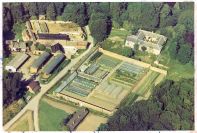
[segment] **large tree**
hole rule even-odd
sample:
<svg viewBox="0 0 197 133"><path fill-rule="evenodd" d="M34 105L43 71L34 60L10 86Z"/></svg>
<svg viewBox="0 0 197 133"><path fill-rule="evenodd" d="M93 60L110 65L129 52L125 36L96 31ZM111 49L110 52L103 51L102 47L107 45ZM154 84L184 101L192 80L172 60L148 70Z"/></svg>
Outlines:
<svg viewBox="0 0 197 133"><path fill-rule="evenodd" d="M24 91L25 86L23 86L22 79L22 74L20 73L11 73L4 71L3 78L3 105L6 106L13 102L15 100L19 98L23 95L25 90Z"/></svg>
<svg viewBox="0 0 197 133"><path fill-rule="evenodd" d="M64 9L64 11L62 15L63 19L66 21L72 21L80 25L80 26L84 26L87 25L88 21L88 20L85 7L84 3L69 3Z"/></svg>
<svg viewBox="0 0 197 133"><path fill-rule="evenodd" d="M104 40L107 36L107 23L105 19L98 19L94 21L91 21L89 25L91 33L91 34L95 40L96 42L100 42Z"/></svg>
<svg viewBox="0 0 197 133"><path fill-rule="evenodd" d="M47 19L51 20L55 20L56 18L56 11L54 3L50 3L47 8L46 13L46 15Z"/></svg>
<svg viewBox="0 0 197 133"><path fill-rule="evenodd" d="M10 6L11 13L14 21L14 23L19 22L24 22L25 20L25 10L22 3L11 3Z"/></svg>
<svg viewBox="0 0 197 133"><path fill-rule="evenodd" d="M27 5L28 8L29 14L31 17L34 16L38 16L39 14L38 6L36 2L35 2L28 3L28 7Z"/></svg>
<svg viewBox="0 0 197 133"><path fill-rule="evenodd" d="M183 64L185 64L189 62L191 58L192 50L192 49L191 45L187 44L182 44L180 47L180 48L177 55L177 59Z"/></svg>

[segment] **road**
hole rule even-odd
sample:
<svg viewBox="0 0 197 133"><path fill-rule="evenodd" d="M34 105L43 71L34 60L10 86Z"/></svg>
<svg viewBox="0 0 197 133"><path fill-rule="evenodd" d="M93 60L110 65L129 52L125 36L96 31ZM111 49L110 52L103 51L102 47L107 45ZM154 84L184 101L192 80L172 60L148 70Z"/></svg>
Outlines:
<svg viewBox="0 0 197 133"><path fill-rule="evenodd" d="M3 126L4 130L6 130L17 120L28 110L30 110L34 111L34 125L35 131L39 131L39 121L38 114L39 106L39 102L43 95L65 75L68 71L69 70L84 56L88 53L93 46L93 40L91 36L90 35L89 29L87 26L86 29L88 33L88 40L91 44L87 50L79 56L76 58L71 60L71 61L68 65L68 66L64 68L61 72L59 72L57 76L47 84L43 85L41 85L41 89L39 93L30 100L29 102L16 116Z"/></svg>

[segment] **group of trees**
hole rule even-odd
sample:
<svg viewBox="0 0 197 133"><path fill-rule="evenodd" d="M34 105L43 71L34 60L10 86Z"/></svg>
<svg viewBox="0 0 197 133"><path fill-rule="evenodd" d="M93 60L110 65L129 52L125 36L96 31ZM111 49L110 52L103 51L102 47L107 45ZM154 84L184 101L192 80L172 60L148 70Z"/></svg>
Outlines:
<svg viewBox="0 0 197 133"><path fill-rule="evenodd" d="M102 124L99 128L99 130L109 130L113 131L124 130L194 130L194 79L183 79L180 81L175 82L170 80L167 80L154 88L153 93L150 99L146 100L139 101L135 103L131 106L131 105L121 107L113 116L109 118L107 124Z"/></svg>
<svg viewBox="0 0 197 133"><path fill-rule="evenodd" d="M25 91L26 91L24 83L22 80L22 74L20 73L12 73L4 71L3 80L3 106L6 107L10 104L17 99L18 99L23 96Z"/></svg>

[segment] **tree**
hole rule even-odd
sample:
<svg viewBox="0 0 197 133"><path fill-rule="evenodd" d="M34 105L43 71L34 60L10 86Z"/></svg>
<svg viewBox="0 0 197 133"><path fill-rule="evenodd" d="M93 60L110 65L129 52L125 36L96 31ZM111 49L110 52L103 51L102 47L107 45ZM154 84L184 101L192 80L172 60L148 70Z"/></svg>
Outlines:
<svg viewBox="0 0 197 133"><path fill-rule="evenodd" d="M192 50L191 46L188 44L182 44L180 47L179 51L178 52L177 59L183 64L185 64L189 62L191 58Z"/></svg>
<svg viewBox="0 0 197 133"><path fill-rule="evenodd" d="M47 19L51 20L55 20L56 18L56 11L54 3L50 3L52 4L49 4L48 8L47 6L46 15Z"/></svg>
<svg viewBox="0 0 197 133"><path fill-rule="evenodd" d="M87 25L88 19L85 7L86 6L82 3L69 3L64 9L64 11L62 15L63 19L66 21L72 21L78 24L83 27L83 26Z"/></svg>
<svg viewBox="0 0 197 133"><path fill-rule="evenodd" d="M48 2L39 2L37 3L39 14L40 15L45 15L46 13L47 7L48 7L50 3Z"/></svg>
<svg viewBox="0 0 197 133"><path fill-rule="evenodd" d="M28 6L29 14L31 17L36 16L40 15L39 14L38 6L36 2L30 2L32 3L28 3Z"/></svg>
<svg viewBox="0 0 197 133"><path fill-rule="evenodd" d="M10 73L5 71L3 77L3 105L6 106L7 106L15 100L21 97L24 93L24 84L22 82L22 74L20 73Z"/></svg>
<svg viewBox="0 0 197 133"><path fill-rule="evenodd" d="M11 14L9 8L5 7L3 9L3 33L6 34L11 31L12 27L12 21Z"/></svg>
<svg viewBox="0 0 197 133"><path fill-rule="evenodd" d="M107 25L106 20L102 19L97 19L99 20L93 20L91 21L89 26L91 34L97 43L98 42L102 42L107 36Z"/></svg>
<svg viewBox="0 0 197 133"><path fill-rule="evenodd" d="M142 51L146 51L148 49L144 46L141 47Z"/></svg>
<svg viewBox="0 0 197 133"><path fill-rule="evenodd" d="M11 12L13 19L14 23L19 22L24 22L25 20L25 10L22 3L11 3L10 6Z"/></svg>
<svg viewBox="0 0 197 133"><path fill-rule="evenodd" d="M62 15L64 7L65 7L66 3L60 2L56 2L54 3L56 11L56 15L58 16Z"/></svg>
<svg viewBox="0 0 197 133"><path fill-rule="evenodd" d="M36 48L41 51L45 51L46 50L46 46L42 44L38 44L37 43Z"/></svg>
<svg viewBox="0 0 197 133"><path fill-rule="evenodd" d="M178 23L184 25L187 31L189 31L193 32L194 30L194 9L193 8L188 10L187 10L181 13L178 19Z"/></svg>
<svg viewBox="0 0 197 133"><path fill-rule="evenodd" d="M161 9L160 20L160 27L173 26L175 26L177 24L178 18L177 14L172 12L172 7L167 4L164 4L163 8Z"/></svg>

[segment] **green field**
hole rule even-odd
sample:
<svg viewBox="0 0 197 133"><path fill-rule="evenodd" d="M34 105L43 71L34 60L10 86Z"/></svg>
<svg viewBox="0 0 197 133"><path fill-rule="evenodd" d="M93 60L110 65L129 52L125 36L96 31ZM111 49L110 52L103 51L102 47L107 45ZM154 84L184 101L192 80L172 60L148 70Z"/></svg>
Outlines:
<svg viewBox="0 0 197 133"><path fill-rule="evenodd" d="M69 114L64 111L53 107L48 104L42 100L41 101L39 107L39 122L40 130L43 131L61 131L62 129L61 124L60 126L61 121L69 115Z"/></svg>
<svg viewBox="0 0 197 133"><path fill-rule="evenodd" d="M169 53L169 47L166 47L162 52L159 59L160 63L165 65L169 67L167 77L165 78L177 81L182 78L187 78L185 79L194 78L194 65L192 63L188 63L184 65L182 64L177 60L170 58Z"/></svg>
<svg viewBox="0 0 197 133"><path fill-rule="evenodd" d="M126 30L122 30L113 28L111 31L109 38L116 37L118 36L119 37L122 39L125 39L129 33L130 32Z"/></svg>

